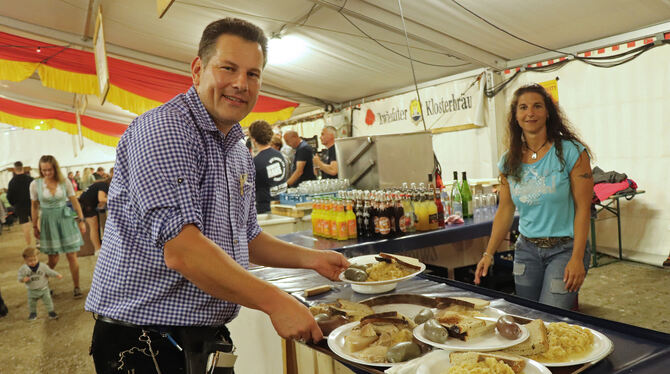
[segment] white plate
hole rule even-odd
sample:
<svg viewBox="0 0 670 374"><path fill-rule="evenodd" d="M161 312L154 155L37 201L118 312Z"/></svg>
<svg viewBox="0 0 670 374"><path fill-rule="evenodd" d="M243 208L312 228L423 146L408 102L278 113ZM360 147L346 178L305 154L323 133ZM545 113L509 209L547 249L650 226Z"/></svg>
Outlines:
<svg viewBox="0 0 670 374"><path fill-rule="evenodd" d="M449 358L449 351L434 351L429 362L424 362L419 365L416 371L416 374L439 374L446 373L451 366ZM551 372L548 368L533 360L526 359L526 365L524 369L521 373L524 374L551 374Z"/></svg>
<svg viewBox="0 0 670 374"><path fill-rule="evenodd" d="M592 333L594 337L593 347L590 353L577 359L558 362L547 362L537 361L548 367L557 367L577 365L584 364L590 362L598 362L610 354L613 350L613 342L603 334L595 330L588 328Z"/></svg>
<svg viewBox="0 0 670 374"><path fill-rule="evenodd" d="M358 326L360 322L352 322L339 327L331 332L328 337L328 345L331 350L340 357L355 363L378 367L389 367L401 364L403 363L371 363L354 356L345 349L345 338L351 331L354 327Z"/></svg>
<svg viewBox="0 0 670 374"><path fill-rule="evenodd" d="M401 278L382 281L360 282L348 280L344 276L344 272L340 273L339 278L343 282L351 284L352 289L356 292L366 294L374 294L386 292L393 290L396 286L398 282L412 278L424 271L426 267L426 265L411 257L396 255L392 255L404 261L421 267L420 269L413 273ZM377 255L366 255L348 259L351 264L356 264L360 265L373 264L379 262L374 258L379 256Z"/></svg>
<svg viewBox="0 0 670 374"><path fill-rule="evenodd" d="M523 325L519 325L523 334L520 337L514 340L507 339L503 337L495 330L488 334L470 339L466 342L456 338L449 337L445 343L440 343L434 342L427 338L424 333L424 323L414 329L414 336L419 340L434 347L447 350L458 351L493 351L503 349L520 343L529 338L529 331Z"/></svg>

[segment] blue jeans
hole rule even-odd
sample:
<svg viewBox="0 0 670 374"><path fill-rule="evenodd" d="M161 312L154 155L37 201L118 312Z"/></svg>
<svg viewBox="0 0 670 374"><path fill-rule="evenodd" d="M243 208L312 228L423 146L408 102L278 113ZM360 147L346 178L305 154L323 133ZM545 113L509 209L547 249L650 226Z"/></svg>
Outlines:
<svg viewBox="0 0 670 374"><path fill-rule="evenodd" d="M565 309L572 309L576 308L578 292L568 292L563 281L565 268L572 255L573 240L550 248L540 248L521 237L516 242L513 271L515 282L516 294L521 297L549 305ZM590 256L590 248L587 240L583 262L586 271L588 272Z"/></svg>

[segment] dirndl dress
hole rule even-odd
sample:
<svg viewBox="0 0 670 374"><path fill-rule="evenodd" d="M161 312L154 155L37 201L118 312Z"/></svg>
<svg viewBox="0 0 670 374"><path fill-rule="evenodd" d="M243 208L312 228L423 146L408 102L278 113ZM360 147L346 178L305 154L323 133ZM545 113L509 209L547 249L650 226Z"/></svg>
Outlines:
<svg viewBox="0 0 670 374"><path fill-rule="evenodd" d="M63 196L45 196L43 193L43 178L37 179L37 188L41 211L40 236L40 251L48 255L52 255L64 253L77 252L84 243L81 233L75 220L76 214L70 207L66 205L67 199L67 191L63 183L59 184L63 191Z"/></svg>

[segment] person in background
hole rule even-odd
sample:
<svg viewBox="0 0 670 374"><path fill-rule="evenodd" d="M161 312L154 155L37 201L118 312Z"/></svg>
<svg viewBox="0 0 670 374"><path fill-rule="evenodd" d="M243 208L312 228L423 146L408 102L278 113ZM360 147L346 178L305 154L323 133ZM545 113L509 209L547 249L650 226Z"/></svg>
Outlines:
<svg viewBox="0 0 670 374"><path fill-rule="evenodd" d="M107 195L112 177L95 182L85 191L79 196L79 202L84 216L89 229L89 236L96 252L100 250L101 242L99 224L98 208L104 208L107 202ZM113 172L111 168L109 172Z"/></svg>
<svg viewBox="0 0 670 374"><path fill-rule="evenodd" d="M79 170L78 170L75 172L74 179L76 182L79 189L80 191L81 189L81 175Z"/></svg>
<svg viewBox="0 0 670 374"><path fill-rule="evenodd" d="M287 170L285 161L283 155L277 150L271 147L270 143L272 139L273 134L271 126L265 121L255 121L249 126L250 139L254 142L254 146L258 153L254 158L254 162L256 173L255 190L256 188L256 207L257 213L264 213L270 211L270 202L277 199L280 193L285 192L287 187L286 184Z"/></svg>
<svg viewBox="0 0 670 374"><path fill-rule="evenodd" d="M10 204L14 207L14 214L17 216L23 232L26 245L30 246L32 241L31 224L31 217L30 186L33 180L33 178L25 172L23 165L21 161L14 162L14 174L15 174L8 184L7 199Z"/></svg>
<svg viewBox="0 0 670 374"><path fill-rule="evenodd" d="M235 318L241 305L266 313L279 336L288 339L321 340L322 333L308 309L294 297L247 271L249 263L273 267L312 269L334 281L349 265L343 254L332 251L313 250L284 242L261 230L258 224L255 206L255 174L253 160L241 140L244 135L239 122L251 112L258 98L267 54L267 39L260 28L244 20L227 18L210 23L203 32L197 56L191 63L193 87L164 104L137 117L123 134L116 149L115 173L109 189L106 229L85 308L97 317L93 332L91 350L97 373L118 373L120 355L130 349L143 350L123 362L125 372L151 373L161 366L163 372L182 373L188 364L194 374L205 372L206 358L201 350L212 343L230 343L230 334L225 324ZM145 175L150 170L159 171L149 179ZM179 351L171 341L176 341L184 351Z"/></svg>
<svg viewBox="0 0 670 374"><path fill-rule="evenodd" d="M315 178L313 164L313 149L307 142L301 139L296 131L290 130L284 134L284 140L291 148L295 149L295 156L293 162L293 172L287 181L287 185L292 187L297 186L304 181L317 179Z"/></svg>
<svg viewBox="0 0 670 374"><path fill-rule="evenodd" d="M73 295L76 299L82 297L79 281L79 266L77 258L77 253L83 244L82 234L86 233L86 228L82 211L71 184L62 174L56 159L50 155L45 155L40 158L39 163L40 178L33 181L30 185L30 195L32 202L32 220L35 237L40 240L40 251L48 255L48 265L53 270L59 261L60 254L66 254L74 286ZM75 212L65 204L69 200ZM38 216L40 223L38 227Z"/></svg>
<svg viewBox="0 0 670 374"><path fill-rule="evenodd" d="M511 104L508 119L508 149L498 164L500 172L500 201L487 248L477 266L474 282L479 285L482 276L486 276L494 254L509 230L514 218L515 208L519 211L519 230L521 234L516 244L513 271L517 295L534 301L566 309L576 309L578 292L585 278L589 265L588 235L593 184L588 147L577 137L557 104L542 86L534 84L516 89Z"/></svg>
<svg viewBox="0 0 670 374"><path fill-rule="evenodd" d="M1 293L0 294L0 318L5 317L8 313L8 308L3 299Z"/></svg>
<svg viewBox="0 0 670 374"><path fill-rule="evenodd" d="M93 175L93 168L87 168L89 167L85 168L84 169L84 170L80 185L79 186L81 191L85 191L91 184L95 182L96 179Z"/></svg>
<svg viewBox="0 0 670 374"><path fill-rule="evenodd" d="M273 134L270 144L272 148L278 151L281 151L283 144L282 138L280 134Z"/></svg>
<svg viewBox="0 0 670 374"><path fill-rule="evenodd" d="M106 178L105 171L103 167L98 167L96 172L93 175L93 176L96 181L99 180L104 179Z"/></svg>
<svg viewBox="0 0 670 374"><path fill-rule="evenodd" d="M327 157L324 163L319 156L315 155L313 159L313 162L316 168L321 169L322 173L322 178L329 178L334 179L338 178L338 166L336 158L336 154L334 145L336 134L336 129L331 126L325 126L322 130L320 138L321 142L327 149Z"/></svg>
<svg viewBox="0 0 670 374"><path fill-rule="evenodd" d="M74 173L72 172L68 172L67 177L67 178L70 182L72 185L75 192L79 190L78 187L78 185L74 177Z"/></svg>
<svg viewBox="0 0 670 374"><path fill-rule="evenodd" d="M18 271L18 281L25 284L28 292L28 299L29 313L28 320L35 320L37 317L37 300L42 300L48 312L49 319L57 319L59 315L55 312L47 277L55 277L62 280L62 275L43 264L39 262L38 256L39 252L35 247L26 247L22 254L25 264L20 267Z"/></svg>

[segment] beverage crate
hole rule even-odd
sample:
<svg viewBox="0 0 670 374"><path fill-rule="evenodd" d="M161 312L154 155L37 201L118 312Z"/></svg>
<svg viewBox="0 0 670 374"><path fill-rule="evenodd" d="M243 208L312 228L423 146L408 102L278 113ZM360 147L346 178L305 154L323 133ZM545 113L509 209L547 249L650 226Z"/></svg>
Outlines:
<svg viewBox="0 0 670 374"><path fill-rule="evenodd" d="M327 193L304 194L290 193L281 193L279 196L279 203L282 205L295 205L301 203L312 202L314 198L325 197L336 197L338 192L329 192Z"/></svg>
<svg viewBox="0 0 670 374"><path fill-rule="evenodd" d="M290 217L300 218L310 214L312 209L310 201L305 203L298 203L294 205L274 204L271 205L271 213L276 215L280 215Z"/></svg>

